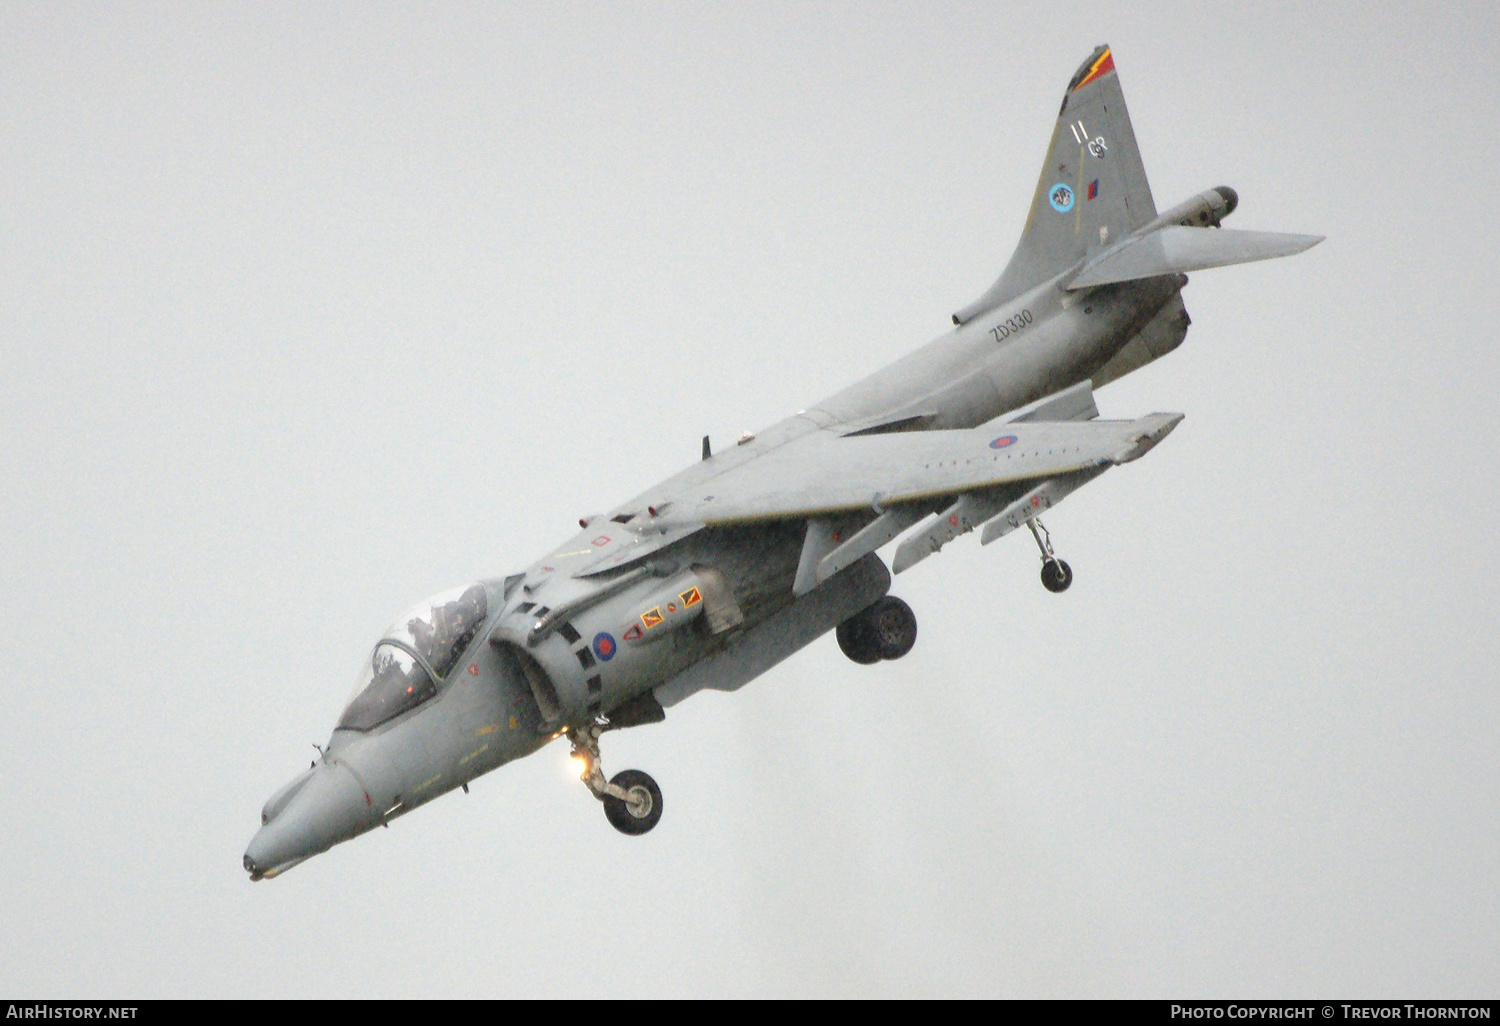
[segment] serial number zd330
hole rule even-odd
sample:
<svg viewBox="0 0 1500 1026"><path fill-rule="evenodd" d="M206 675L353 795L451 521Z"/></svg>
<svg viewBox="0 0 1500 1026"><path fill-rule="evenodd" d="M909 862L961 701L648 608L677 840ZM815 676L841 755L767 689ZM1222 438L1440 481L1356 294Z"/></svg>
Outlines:
<svg viewBox="0 0 1500 1026"><path fill-rule="evenodd" d="M1017 333L1033 322L1033 315L1029 310L1023 309L1013 316L988 330L998 343L1013 334Z"/></svg>

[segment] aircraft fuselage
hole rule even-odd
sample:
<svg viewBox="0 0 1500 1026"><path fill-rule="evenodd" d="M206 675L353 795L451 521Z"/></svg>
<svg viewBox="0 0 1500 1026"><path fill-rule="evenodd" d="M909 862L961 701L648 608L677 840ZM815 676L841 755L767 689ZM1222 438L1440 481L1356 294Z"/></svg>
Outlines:
<svg viewBox="0 0 1500 1026"><path fill-rule="evenodd" d="M254 877L274 875L317 852L381 825L510 761L530 754L560 736L566 724L666 687L724 648L725 638L685 624L636 642L618 628L644 607L665 610L690 588L705 589L693 565L716 569L741 612L736 634L744 634L793 605L792 582L802 544L801 531L780 522L701 531L672 551L677 573L647 577L570 618L582 646L555 632L536 644L525 644L539 609L567 602L595 587L555 572L568 553L592 553L596 542L622 526L603 519L531 566L524 582L484 581L494 614L432 699L370 731L334 730L321 759L266 803L263 826L245 856ZM706 462L739 462L812 431L857 429L858 425L918 415L925 430L973 427L1098 374L1178 293L1185 279L1180 276L1068 293L1049 280L802 412L757 433L753 440L701 461L620 508L643 509L684 475L703 474ZM835 621L885 593L890 576L866 563L822 621ZM733 688L743 683L732 672L723 676ZM702 617L689 606L679 612Z"/></svg>

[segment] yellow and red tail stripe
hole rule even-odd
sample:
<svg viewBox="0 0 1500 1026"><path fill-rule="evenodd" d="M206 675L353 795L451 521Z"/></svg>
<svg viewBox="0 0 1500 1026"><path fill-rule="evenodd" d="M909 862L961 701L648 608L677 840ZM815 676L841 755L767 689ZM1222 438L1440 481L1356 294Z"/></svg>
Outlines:
<svg viewBox="0 0 1500 1026"><path fill-rule="evenodd" d="M1080 82L1074 88L1074 92L1107 73L1114 70L1114 66L1111 49L1106 49L1089 69Z"/></svg>

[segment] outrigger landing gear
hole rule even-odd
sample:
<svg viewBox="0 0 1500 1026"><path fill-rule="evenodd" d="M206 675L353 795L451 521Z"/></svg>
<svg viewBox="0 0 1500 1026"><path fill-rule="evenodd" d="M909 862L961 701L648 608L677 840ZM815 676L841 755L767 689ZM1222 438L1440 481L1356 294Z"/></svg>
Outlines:
<svg viewBox="0 0 1500 1026"><path fill-rule="evenodd" d="M1064 591L1072 584L1073 574L1067 562L1056 557L1050 539L1050 533L1039 518L1034 518L1026 522L1039 547L1043 564L1041 571L1041 580L1046 589L1057 594Z"/></svg>
<svg viewBox="0 0 1500 1026"><path fill-rule="evenodd" d="M572 757L579 760L583 767L580 779L603 804L606 817L617 830L630 835L645 834L656 825L662 815L662 793L653 778L640 770L624 770L607 782L602 771L599 738L609 725L592 722L582 727L568 728L567 734L572 746Z"/></svg>

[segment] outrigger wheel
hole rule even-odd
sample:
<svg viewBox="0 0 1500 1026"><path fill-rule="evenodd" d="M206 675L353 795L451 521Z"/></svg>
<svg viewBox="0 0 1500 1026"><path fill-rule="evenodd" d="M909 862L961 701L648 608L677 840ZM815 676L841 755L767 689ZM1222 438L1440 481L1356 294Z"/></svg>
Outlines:
<svg viewBox="0 0 1500 1026"><path fill-rule="evenodd" d="M1044 586L1049 592L1060 593L1068 589L1073 580L1073 574L1068 564L1056 556L1053 549L1049 532L1038 516L1027 522L1040 550L1042 559L1041 580Z"/></svg>
<svg viewBox="0 0 1500 1026"><path fill-rule="evenodd" d="M610 783L627 793L623 799L607 793L601 797L607 819L618 830L628 835L639 835L650 831L662 816L662 793L653 778L639 770L627 769L614 776Z"/></svg>
<svg viewBox="0 0 1500 1026"><path fill-rule="evenodd" d="M1064 591L1072 584L1073 574L1068 564L1064 561L1054 558L1044 562L1041 571L1041 580L1045 588L1051 592L1059 593Z"/></svg>

